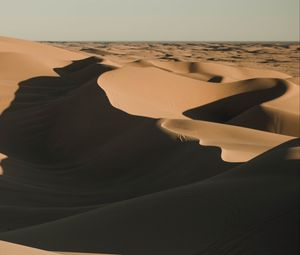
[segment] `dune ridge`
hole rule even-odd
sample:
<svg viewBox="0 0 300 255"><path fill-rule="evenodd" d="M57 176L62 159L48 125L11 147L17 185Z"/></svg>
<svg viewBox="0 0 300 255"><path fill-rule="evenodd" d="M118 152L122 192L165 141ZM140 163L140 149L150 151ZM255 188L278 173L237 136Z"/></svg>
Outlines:
<svg viewBox="0 0 300 255"><path fill-rule="evenodd" d="M112 105L131 114L150 117L168 119L161 122L162 127L181 135L200 139L202 145L210 145L223 147L220 143L221 137L231 137L226 142L226 152L222 153L224 160L235 162L247 161L279 144L299 136L300 129L299 112L299 86L283 77L290 77L279 73L273 78L257 78L261 75L268 77L269 73L264 74L261 70L257 72L248 68L246 74L237 68L230 67L232 78L236 72L238 78L244 78L238 81L222 82L215 85L208 81L178 76L177 73L168 72L154 67L142 65L141 67L126 66L104 74L99 78L98 82L105 91ZM200 69L207 73L215 73L216 76L224 78L219 71L220 66L209 64L206 68ZM251 146L246 146L247 142L242 141L248 138L251 142ZM210 135L205 134L201 135L202 130L209 130ZM206 123L202 120L214 122L213 124ZM193 123L198 123L198 129ZM248 73L251 78L246 79ZM234 143L234 136L238 137ZM195 120L190 122L187 118ZM231 133L224 130L232 130ZM183 119L179 121L173 119ZM215 66L219 69L214 70ZM266 133L260 131L267 131Z"/></svg>
<svg viewBox="0 0 300 255"><path fill-rule="evenodd" d="M299 79L274 70L260 70L214 63L132 58L128 60L113 58L103 49L86 47L80 51L72 51L29 41L0 37L0 240L0 253L45 254L186 254L298 254L299 220L299 132Z"/></svg>

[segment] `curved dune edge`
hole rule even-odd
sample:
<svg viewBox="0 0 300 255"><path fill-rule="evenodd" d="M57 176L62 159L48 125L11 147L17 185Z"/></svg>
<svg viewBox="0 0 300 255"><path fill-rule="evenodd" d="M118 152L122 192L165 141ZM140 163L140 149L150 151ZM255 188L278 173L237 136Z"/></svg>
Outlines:
<svg viewBox="0 0 300 255"><path fill-rule="evenodd" d="M161 120L161 126L168 131L173 132L184 137L191 137L199 140L201 145L210 146L216 146L221 148L222 150L221 156L224 161L231 162L243 162L248 161L257 156L287 141L294 139L293 137L275 134L247 128L227 125L202 121L190 120Z"/></svg>
<svg viewBox="0 0 300 255"><path fill-rule="evenodd" d="M258 91L270 90L270 96L272 99L272 93L282 90L289 90L295 86L283 82L279 84L281 80L273 78L265 78L245 79L238 82L222 83L215 85L206 81L201 81L182 76L153 67L139 67L125 66L125 67L106 73L100 76L98 81L99 85L103 88L114 106L131 114L155 118L174 118L183 117L183 112L204 105L229 97L232 97L236 95ZM253 105L259 104L259 97L256 104L254 100Z"/></svg>
<svg viewBox="0 0 300 255"><path fill-rule="evenodd" d="M156 66L142 60L125 66L116 70L105 73L99 77L98 83L105 91L112 105L130 114L166 120L160 126L180 136L186 136L201 139L200 144L222 147L222 159L229 162L242 162L247 161L276 146L300 135L299 102L299 86L287 75L278 72L231 67L216 64L204 63L170 63L153 61ZM194 79L187 75L183 76L178 73L192 74L192 72L201 75L207 79L214 77L222 77L222 83L214 84L208 80ZM200 120L210 121L211 123L201 121ZM196 119L197 121L187 120Z"/></svg>

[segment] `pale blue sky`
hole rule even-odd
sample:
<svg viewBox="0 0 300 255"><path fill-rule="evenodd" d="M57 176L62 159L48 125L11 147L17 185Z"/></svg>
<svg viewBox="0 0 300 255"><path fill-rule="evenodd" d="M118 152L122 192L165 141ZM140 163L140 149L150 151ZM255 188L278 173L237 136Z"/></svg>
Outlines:
<svg viewBox="0 0 300 255"><path fill-rule="evenodd" d="M66 40L135 41L143 40L148 41L252 41L288 41L299 40L299 0L0 0L0 35L36 40Z"/></svg>

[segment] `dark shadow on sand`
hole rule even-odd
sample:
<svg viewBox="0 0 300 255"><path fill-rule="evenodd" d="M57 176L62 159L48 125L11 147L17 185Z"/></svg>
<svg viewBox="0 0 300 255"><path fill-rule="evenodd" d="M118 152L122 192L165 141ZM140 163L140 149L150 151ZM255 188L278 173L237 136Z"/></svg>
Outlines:
<svg viewBox="0 0 300 255"><path fill-rule="evenodd" d="M240 114L254 106L258 105L264 102L274 99L283 95L286 91L286 86L283 80L277 80L277 84L272 88L267 89L248 92L239 94L221 99L208 104L185 111L184 115L193 119L194 119L224 123L235 117Z"/></svg>

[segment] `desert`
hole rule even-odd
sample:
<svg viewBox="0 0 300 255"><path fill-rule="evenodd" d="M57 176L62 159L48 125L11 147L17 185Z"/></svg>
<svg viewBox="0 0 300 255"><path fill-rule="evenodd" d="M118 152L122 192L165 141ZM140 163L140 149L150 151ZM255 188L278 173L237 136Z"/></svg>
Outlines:
<svg viewBox="0 0 300 255"><path fill-rule="evenodd" d="M300 149L299 42L164 42L37 42L0 36L0 255L70 254L171 255L221 254L266 255L299 254L299 171Z"/></svg>

